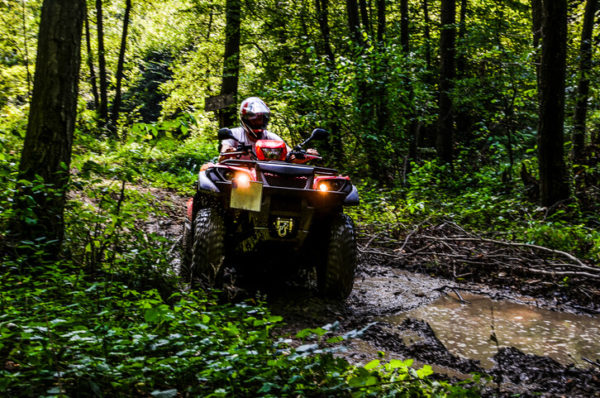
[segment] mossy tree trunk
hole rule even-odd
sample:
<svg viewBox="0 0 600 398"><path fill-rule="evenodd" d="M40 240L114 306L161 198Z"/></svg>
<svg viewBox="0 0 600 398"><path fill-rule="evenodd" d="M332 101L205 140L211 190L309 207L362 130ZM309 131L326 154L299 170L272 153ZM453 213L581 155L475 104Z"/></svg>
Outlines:
<svg viewBox="0 0 600 398"><path fill-rule="evenodd" d="M9 227L13 237L19 240L35 241L41 238L50 243L47 254L51 257L57 256L63 237L64 229L63 217L75 123L80 65L80 50L85 7L85 0L45 0L43 4L39 32L37 57L32 98L26 135L19 166L19 181L35 181L38 175L49 189L39 189L39 184L23 183L19 182L14 199L15 213Z"/></svg>

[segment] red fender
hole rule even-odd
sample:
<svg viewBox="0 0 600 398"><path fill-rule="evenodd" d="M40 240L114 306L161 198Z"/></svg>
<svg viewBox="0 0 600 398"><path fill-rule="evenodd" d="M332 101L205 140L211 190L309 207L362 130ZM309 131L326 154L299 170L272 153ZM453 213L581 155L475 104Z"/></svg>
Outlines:
<svg viewBox="0 0 600 398"><path fill-rule="evenodd" d="M186 204L187 210L187 218L191 221L192 221L193 213L193 198L189 198Z"/></svg>

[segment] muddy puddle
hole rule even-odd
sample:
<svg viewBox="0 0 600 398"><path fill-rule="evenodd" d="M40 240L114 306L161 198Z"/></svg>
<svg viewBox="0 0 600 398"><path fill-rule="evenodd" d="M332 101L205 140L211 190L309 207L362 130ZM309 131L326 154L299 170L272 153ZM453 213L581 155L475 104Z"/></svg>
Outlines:
<svg viewBox="0 0 600 398"><path fill-rule="evenodd" d="M381 317L381 321L394 326L400 325L407 319L419 319L428 323L437 337L451 353L461 357L480 361L482 367L490 369L494 366L493 358L501 347L514 347L526 354L549 357L564 365L572 363L579 367L591 366L583 358L594 360L600 359L600 317L557 312L504 300L493 300L486 296L471 294L450 292L431 303L397 315ZM402 335L403 343L409 346L419 342L419 335L405 331Z"/></svg>

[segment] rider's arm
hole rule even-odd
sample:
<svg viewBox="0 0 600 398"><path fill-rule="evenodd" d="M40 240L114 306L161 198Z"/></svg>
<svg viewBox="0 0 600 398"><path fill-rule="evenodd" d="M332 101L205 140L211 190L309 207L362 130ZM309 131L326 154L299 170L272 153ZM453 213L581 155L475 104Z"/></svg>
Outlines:
<svg viewBox="0 0 600 398"><path fill-rule="evenodd" d="M233 152L236 150L235 143L233 140L224 140L221 145L220 152L222 154L228 152ZM220 162L230 157L226 155L220 155L218 159L219 163Z"/></svg>

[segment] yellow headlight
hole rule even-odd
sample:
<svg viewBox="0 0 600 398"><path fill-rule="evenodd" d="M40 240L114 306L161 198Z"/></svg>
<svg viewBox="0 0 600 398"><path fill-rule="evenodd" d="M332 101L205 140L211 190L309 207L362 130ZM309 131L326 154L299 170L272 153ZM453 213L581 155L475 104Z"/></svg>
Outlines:
<svg viewBox="0 0 600 398"><path fill-rule="evenodd" d="M322 192L327 192L329 189L328 185L324 183L321 183L319 186L319 190Z"/></svg>

